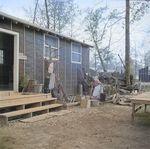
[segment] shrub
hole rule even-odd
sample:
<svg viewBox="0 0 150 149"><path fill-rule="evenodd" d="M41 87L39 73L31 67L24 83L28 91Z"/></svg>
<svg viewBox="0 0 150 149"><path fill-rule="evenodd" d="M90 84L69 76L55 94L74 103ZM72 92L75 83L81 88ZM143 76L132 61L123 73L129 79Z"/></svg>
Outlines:
<svg viewBox="0 0 150 149"><path fill-rule="evenodd" d="M20 76L19 80L19 84L23 87L23 89L22 91L23 93L28 84L29 80L28 76L26 75L22 76Z"/></svg>

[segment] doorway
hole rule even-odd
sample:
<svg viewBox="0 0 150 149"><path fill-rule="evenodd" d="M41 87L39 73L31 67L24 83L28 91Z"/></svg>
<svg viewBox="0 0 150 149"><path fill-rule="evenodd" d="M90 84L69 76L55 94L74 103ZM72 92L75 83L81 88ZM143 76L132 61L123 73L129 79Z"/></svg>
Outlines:
<svg viewBox="0 0 150 149"><path fill-rule="evenodd" d="M0 33L0 90L13 90L13 74L14 58L14 36L9 34L4 33Z"/></svg>
<svg viewBox="0 0 150 149"><path fill-rule="evenodd" d="M0 28L0 91L5 91L9 90L18 91L19 72L19 34L15 32Z"/></svg>

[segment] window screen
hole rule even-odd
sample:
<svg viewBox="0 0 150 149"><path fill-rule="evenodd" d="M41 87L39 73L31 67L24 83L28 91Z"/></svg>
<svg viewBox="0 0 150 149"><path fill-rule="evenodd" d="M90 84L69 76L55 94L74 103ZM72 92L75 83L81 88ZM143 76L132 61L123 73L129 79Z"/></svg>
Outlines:
<svg viewBox="0 0 150 149"><path fill-rule="evenodd" d="M72 62L75 63L80 63L81 65L81 56L82 50L81 49L81 45L76 44L72 43Z"/></svg>
<svg viewBox="0 0 150 149"><path fill-rule="evenodd" d="M59 48L58 43L58 38L46 35L45 36L45 53L44 54L45 58L49 59L50 58L54 58L58 57L59 52L58 51L58 46Z"/></svg>
<svg viewBox="0 0 150 149"><path fill-rule="evenodd" d="M52 47L58 48L58 38L53 37L51 36L47 36L46 34L45 39L45 45L50 45Z"/></svg>
<svg viewBox="0 0 150 149"><path fill-rule="evenodd" d="M3 64L3 50L0 50L0 64Z"/></svg>

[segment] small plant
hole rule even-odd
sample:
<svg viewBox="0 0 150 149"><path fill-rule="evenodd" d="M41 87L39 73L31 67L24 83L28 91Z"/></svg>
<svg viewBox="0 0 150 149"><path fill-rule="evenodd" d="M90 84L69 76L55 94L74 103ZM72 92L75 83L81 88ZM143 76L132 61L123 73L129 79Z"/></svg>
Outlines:
<svg viewBox="0 0 150 149"><path fill-rule="evenodd" d="M22 91L23 93L28 84L29 80L28 76L26 75L22 76L20 76L19 81L20 86L24 89Z"/></svg>

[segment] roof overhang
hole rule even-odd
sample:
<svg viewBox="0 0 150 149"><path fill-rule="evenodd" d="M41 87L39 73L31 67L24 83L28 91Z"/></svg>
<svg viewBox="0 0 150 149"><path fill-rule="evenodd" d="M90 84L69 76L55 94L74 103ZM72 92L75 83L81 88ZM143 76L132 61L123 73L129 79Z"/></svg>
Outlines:
<svg viewBox="0 0 150 149"><path fill-rule="evenodd" d="M4 20L5 18L10 19L13 23L17 24L19 23L23 24L27 27L29 28L33 28L39 31L41 30L47 34L49 34L54 35L61 38L64 38L70 41L78 43L84 46L87 46L93 48L93 46L89 44L85 43L70 37L59 33L49 29L43 27L35 24L33 23L31 23L22 19L18 18L8 14L1 12L0 13L0 18Z"/></svg>

